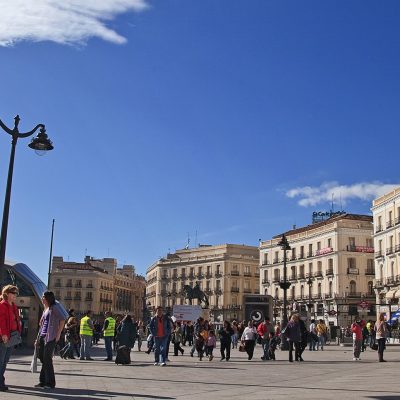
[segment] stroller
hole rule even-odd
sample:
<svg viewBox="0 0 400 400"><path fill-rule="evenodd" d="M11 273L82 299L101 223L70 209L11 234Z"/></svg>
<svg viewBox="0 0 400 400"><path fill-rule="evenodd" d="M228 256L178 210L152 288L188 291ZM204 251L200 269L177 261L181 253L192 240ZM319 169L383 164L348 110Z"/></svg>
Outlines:
<svg viewBox="0 0 400 400"><path fill-rule="evenodd" d="M274 336L270 339L268 352L269 354L269 359L273 360L277 359L275 357L275 352L278 345L280 345L281 341L280 337L278 336Z"/></svg>

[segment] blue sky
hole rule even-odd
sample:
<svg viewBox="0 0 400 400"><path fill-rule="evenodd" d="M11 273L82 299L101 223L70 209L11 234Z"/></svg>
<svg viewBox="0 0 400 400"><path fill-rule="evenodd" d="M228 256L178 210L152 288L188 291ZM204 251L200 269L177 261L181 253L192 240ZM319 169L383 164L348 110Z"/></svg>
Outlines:
<svg viewBox="0 0 400 400"><path fill-rule="evenodd" d="M45 123L56 150L41 158L27 148L28 140L18 142L6 257L27 263L45 280L48 262L52 218L56 219L54 254L80 262L86 254L99 258L116 257L119 263L133 263L141 273L164 253L186 246L188 231L194 247L196 230L198 244L243 243L253 245L289 228L310 223L313 210L329 210L332 191L338 208L340 195L346 211L369 214L372 198L400 183L398 174L400 66L400 4L395 1L237 1L65 0L63 7L39 0L28 6L22 0L0 0L3 12L0 18L0 77L1 81L0 118L10 126L17 112L21 117L20 130L28 130L40 122ZM3 132L0 141L0 195L3 200L11 141Z"/></svg>

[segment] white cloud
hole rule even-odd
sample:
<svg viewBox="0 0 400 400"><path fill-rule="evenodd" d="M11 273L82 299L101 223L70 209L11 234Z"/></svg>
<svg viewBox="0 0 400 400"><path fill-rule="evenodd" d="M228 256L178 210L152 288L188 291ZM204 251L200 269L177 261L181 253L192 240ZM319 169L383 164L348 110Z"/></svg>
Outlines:
<svg viewBox="0 0 400 400"><path fill-rule="evenodd" d="M350 199L356 199L368 201L372 200L400 186L400 184L385 184L378 182L367 183L369 182L358 183L351 185L341 185L336 182L327 182L318 187L313 187L309 186L294 188L286 192L286 195L290 198L300 198L298 204L305 207L310 206L314 206L321 203L330 203L332 200L332 195L333 193L335 203L338 203L340 198L344 206Z"/></svg>
<svg viewBox="0 0 400 400"><path fill-rule="evenodd" d="M92 37L98 37L104 40L119 44L125 43L126 39L111 28L106 26L106 22L112 20L116 15L132 11L141 11L147 8L146 0L0 0L0 46L10 46L21 40L38 41L52 41L62 44L83 43Z"/></svg>

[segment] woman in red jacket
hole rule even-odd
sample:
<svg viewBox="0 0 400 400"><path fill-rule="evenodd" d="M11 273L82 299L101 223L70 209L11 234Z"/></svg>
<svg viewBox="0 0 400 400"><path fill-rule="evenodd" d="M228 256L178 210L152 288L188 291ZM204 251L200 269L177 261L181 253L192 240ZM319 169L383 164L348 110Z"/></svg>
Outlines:
<svg viewBox="0 0 400 400"><path fill-rule="evenodd" d="M5 379L4 375L6 367L11 355L12 347L5 347L10 338L12 331L19 331L21 334L21 324L17 307L15 303L18 292L18 287L11 285L6 285L2 291L2 299L0 303L0 376L0 391L6 391L9 389L5 384Z"/></svg>

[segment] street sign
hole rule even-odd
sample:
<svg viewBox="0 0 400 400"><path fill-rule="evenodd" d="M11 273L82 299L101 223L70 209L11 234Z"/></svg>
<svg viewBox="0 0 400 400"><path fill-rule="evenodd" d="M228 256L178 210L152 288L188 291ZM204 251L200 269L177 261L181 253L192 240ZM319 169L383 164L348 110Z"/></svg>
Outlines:
<svg viewBox="0 0 400 400"><path fill-rule="evenodd" d="M202 310L201 306L199 305L174 305L173 308L173 316L179 321L190 321L194 322L201 316Z"/></svg>
<svg viewBox="0 0 400 400"><path fill-rule="evenodd" d="M331 316L335 316L337 314L336 310L331 310L327 313Z"/></svg>
<svg viewBox="0 0 400 400"><path fill-rule="evenodd" d="M362 301L359 303L358 302L358 307L362 308L363 309L369 309L370 307L370 303L364 300Z"/></svg>

